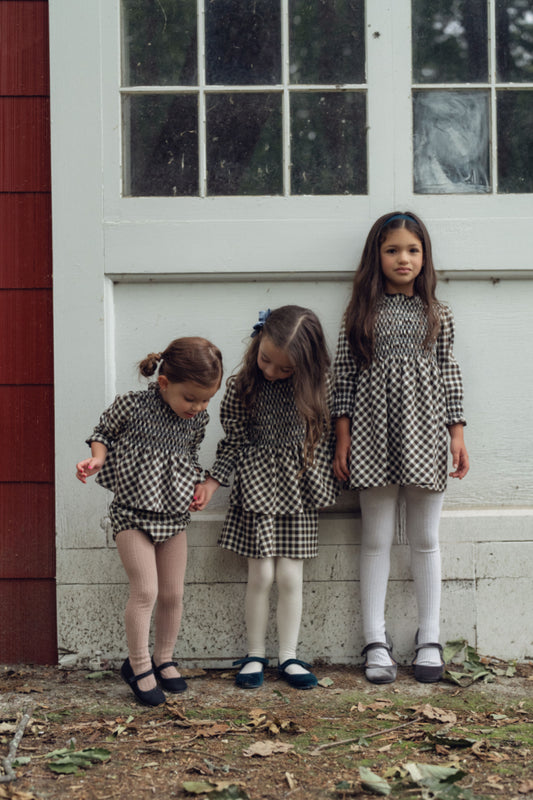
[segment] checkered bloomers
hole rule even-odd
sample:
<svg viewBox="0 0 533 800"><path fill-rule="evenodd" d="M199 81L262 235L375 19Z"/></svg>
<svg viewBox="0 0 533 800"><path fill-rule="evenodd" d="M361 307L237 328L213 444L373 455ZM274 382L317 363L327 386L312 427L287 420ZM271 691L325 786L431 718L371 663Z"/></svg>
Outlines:
<svg viewBox="0 0 533 800"><path fill-rule="evenodd" d="M86 440L88 444L94 441L102 442L109 450L103 467L96 477L97 483L115 493L109 513L115 537L120 530L137 529L145 531L156 543L182 531L190 521L189 507L193 497L195 484L206 479L198 461L198 448L204 437L209 418L205 410L191 419L181 419L161 397L158 384L154 382L145 390L117 396L113 403L102 415L92 435Z"/></svg>
<svg viewBox="0 0 533 800"><path fill-rule="evenodd" d="M333 417L348 416L351 421L350 479L348 488L359 489L395 484L414 485L440 492L446 489L448 455L447 426L465 422L462 405L463 395L461 373L453 355L454 326L452 312L445 306L441 306L441 328L435 344L426 352L423 345L427 329L427 319L421 299L400 294L384 295L379 307L375 330L374 359L369 369L359 370L353 359L344 328L340 332L334 368L336 380Z"/></svg>
<svg viewBox="0 0 533 800"><path fill-rule="evenodd" d="M314 463L300 474L303 464L304 424L296 407L292 379L269 382L261 378L261 385L253 415L243 407L230 381L221 404L220 416L226 437L218 445L215 463L209 474L223 485L228 485L231 473L235 471L228 512L219 541L220 546L247 557L259 558L277 556L293 558L308 558L317 556L318 532L318 508L334 503L339 489L332 470L332 440L329 432L316 448Z"/></svg>

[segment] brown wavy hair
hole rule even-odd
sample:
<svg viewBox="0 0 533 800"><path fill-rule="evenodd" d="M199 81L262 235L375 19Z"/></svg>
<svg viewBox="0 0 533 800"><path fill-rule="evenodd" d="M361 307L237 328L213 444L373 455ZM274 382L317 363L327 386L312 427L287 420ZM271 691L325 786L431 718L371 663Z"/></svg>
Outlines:
<svg viewBox="0 0 533 800"><path fill-rule="evenodd" d="M304 469L313 464L316 446L330 425L327 391L330 358L321 324L314 311L295 305L287 305L272 311L266 320L262 329L250 342L238 372L229 378L228 383L232 383L244 407L253 413L263 375L257 364L258 350L263 337L268 337L275 346L285 351L294 365L294 372L292 376L296 406L305 424L305 434L303 454Z"/></svg>
<svg viewBox="0 0 533 800"><path fill-rule="evenodd" d="M180 383L191 381L205 387L210 387L216 384L220 385L223 374L223 365L221 351L207 339L200 337L182 337L171 342L165 350L159 353L149 353L138 365L139 373L145 377L150 377L159 369L158 375L166 376L170 383Z"/></svg>
<svg viewBox="0 0 533 800"><path fill-rule="evenodd" d="M427 350L437 338L440 328L440 305L435 295L437 279L432 256L431 240L423 222L412 212L393 211L379 218L372 227L367 237L360 262L354 276L352 294L345 313L345 324L347 336L354 358L361 368L366 369L371 365L374 348L374 329L379 303L385 292L385 279L381 268L380 249L390 231L399 228L405 228L420 240L423 250L423 267L414 284L414 293L421 298L427 317L428 329L424 344Z"/></svg>

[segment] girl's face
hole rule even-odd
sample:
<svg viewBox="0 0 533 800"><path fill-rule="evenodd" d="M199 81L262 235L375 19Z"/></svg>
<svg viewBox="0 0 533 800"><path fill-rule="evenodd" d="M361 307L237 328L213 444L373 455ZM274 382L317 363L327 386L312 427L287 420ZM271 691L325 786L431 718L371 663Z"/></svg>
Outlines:
<svg viewBox="0 0 533 800"><path fill-rule="evenodd" d="M420 273L424 265L423 246L419 238L404 227L393 229L388 233L380 248L381 267L385 280L385 291L390 294L402 293L409 296L413 296L415 280Z"/></svg>
<svg viewBox="0 0 533 800"><path fill-rule="evenodd" d="M262 335L260 343L257 358L257 365L263 374L266 380L271 381L283 380L291 376L294 372L294 364L286 351L276 346L268 336Z"/></svg>
<svg viewBox="0 0 533 800"><path fill-rule="evenodd" d="M210 400L217 391L219 387L219 383L214 384L210 387L206 387L192 381L179 382L179 383L170 382L166 376L159 375L158 380L162 398L178 416L183 419L191 419L201 411L206 409Z"/></svg>

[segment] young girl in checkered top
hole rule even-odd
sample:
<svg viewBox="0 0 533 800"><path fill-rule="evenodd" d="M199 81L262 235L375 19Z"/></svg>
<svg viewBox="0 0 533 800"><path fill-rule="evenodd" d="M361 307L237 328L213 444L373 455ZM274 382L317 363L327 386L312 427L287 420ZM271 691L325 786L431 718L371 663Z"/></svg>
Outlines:
<svg viewBox="0 0 533 800"><path fill-rule="evenodd" d="M453 354L454 325L451 311L435 298L436 278L428 232L420 219L411 213L392 212L379 218L370 230L355 277L351 299L345 313L334 366L336 381L334 411L336 435L335 474L351 488L360 490L362 525L360 581L366 679L374 683L390 683L396 679L397 669L385 627L385 602L399 494L406 503L406 532L410 547L412 571L418 607L418 630L415 640L414 677L421 682L437 682L443 675L442 647L439 643L441 573L438 528L447 476L447 437L449 433L453 467L451 477L463 479L470 467L463 437L462 379Z"/></svg>
<svg viewBox="0 0 533 800"><path fill-rule="evenodd" d="M223 371L221 353L211 342L199 337L185 337L172 341L164 352L149 354L139 365L140 374L148 378L157 372L157 378L147 389L118 396L105 412L87 442L91 448L91 457L77 463L76 474L81 482L98 473L96 481L114 493L109 514L118 551L129 580L130 592L125 614L125 622L129 656L122 665L121 674L141 703L155 706L165 701L164 689L175 694L187 689L185 681L179 674L173 653L181 621L183 588L187 553L186 527L190 520L190 509L194 510L194 488L205 477L198 461L198 450L208 422L207 405L220 386ZM154 654L150 658L149 635L151 618L156 600Z"/></svg>
<svg viewBox="0 0 533 800"><path fill-rule="evenodd" d="M306 308L290 305L260 314L240 370L229 379L221 407L221 419L226 437L219 443L215 462L205 483L196 489L197 506L204 509L217 487L228 484L231 473L235 471L228 512L219 541L220 546L248 558L248 579L245 603L245 617L248 641L248 655L234 663L241 667L235 679L241 688L256 688L262 684L264 667L268 664L265 649L270 590L275 579L278 587L277 622L279 641L279 673L292 687L310 689L318 683L308 664L295 658L302 612L303 560L317 555L318 508L333 504L338 485L333 474L328 401L328 374L330 361L321 325L315 314Z"/></svg>

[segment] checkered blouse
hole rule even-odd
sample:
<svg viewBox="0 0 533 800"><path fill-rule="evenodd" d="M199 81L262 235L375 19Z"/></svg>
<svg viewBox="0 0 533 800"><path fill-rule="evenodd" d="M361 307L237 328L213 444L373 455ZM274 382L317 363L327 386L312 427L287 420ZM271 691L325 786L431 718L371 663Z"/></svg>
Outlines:
<svg viewBox="0 0 533 800"><path fill-rule="evenodd" d="M181 419L161 397L158 384L154 382L147 389L118 396L113 403L102 415L92 435L86 440L88 444L94 441L103 443L108 449L104 466L95 478L97 482L114 493L114 502L127 507L166 514L185 514L192 500L196 483L206 479L198 461L198 448L204 436L209 417L205 410L191 419Z"/></svg>
<svg viewBox="0 0 533 800"><path fill-rule="evenodd" d="M223 485L228 485L231 472L236 471L230 498L230 505L239 506L247 511L273 515L289 515L300 514L307 508L317 508L335 503L337 485L332 469L331 437L327 436L316 448L314 463L299 476L303 461L302 456L305 427L295 404L292 378L270 382L262 378L254 415L243 407L231 382L227 387L221 406L220 416L225 435L217 447L216 461L209 473Z"/></svg>
<svg viewBox="0 0 533 800"><path fill-rule="evenodd" d="M453 355L454 325L451 310L442 305L440 334L430 351L425 351L423 345L427 329L427 320L421 299L400 294L384 295L380 304L375 329L374 361L368 370L360 370L353 359L344 328L340 332L334 367L336 382L333 416L348 416L351 421L350 475L349 488L359 489L392 484L420 486L435 491L442 491L446 488L448 455L447 426L465 422L462 405L463 395L461 373Z"/></svg>

